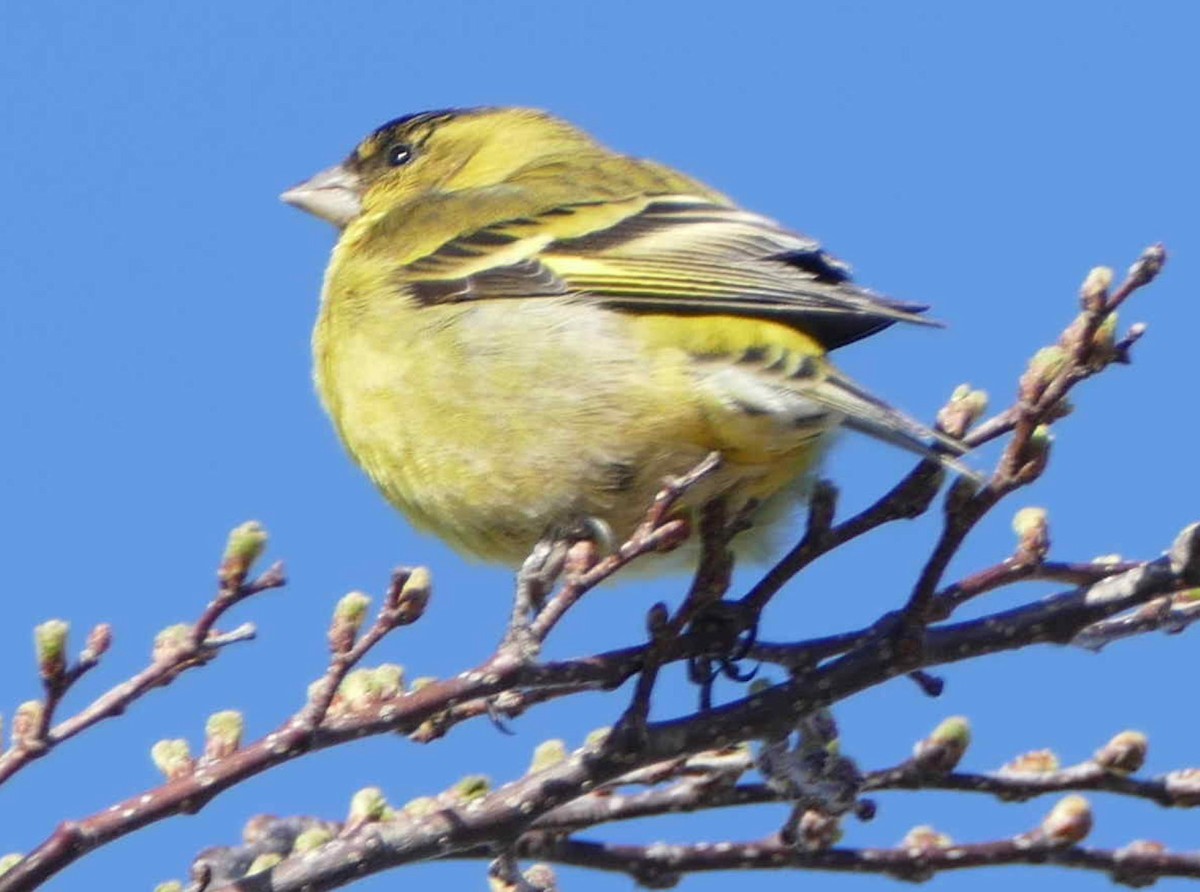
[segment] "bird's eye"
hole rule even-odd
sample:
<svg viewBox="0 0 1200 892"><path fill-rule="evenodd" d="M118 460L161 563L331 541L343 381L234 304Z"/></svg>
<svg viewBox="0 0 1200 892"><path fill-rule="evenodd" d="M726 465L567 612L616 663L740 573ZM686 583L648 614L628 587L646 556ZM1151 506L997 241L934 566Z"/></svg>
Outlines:
<svg viewBox="0 0 1200 892"><path fill-rule="evenodd" d="M413 156L413 152L410 146L403 144L398 144L391 147L387 154L387 162L390 166L397 167L402 166L410 161Z"/></svg>

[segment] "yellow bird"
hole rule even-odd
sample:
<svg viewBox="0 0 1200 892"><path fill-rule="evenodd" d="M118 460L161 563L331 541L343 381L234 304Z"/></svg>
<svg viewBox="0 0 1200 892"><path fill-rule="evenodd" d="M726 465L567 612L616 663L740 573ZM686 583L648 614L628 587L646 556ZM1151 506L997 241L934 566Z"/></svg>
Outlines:
<svg viewBox="0 0 1200 892"><path fill-rule="evenodd" d="M748 502L760 504L755 530L760 534L804 494L805 480L833 430L842 425L938 460L954 444L874 397L833 368L825 353L901 321L922 323L920 306L890 301L850 283L849 269L817 244L666 166L610 151L581 130L544 112L516 107L430 111L396 118L368 135L344 162L285 192L281 199L332 223L341 232L327 269L313 341L316 389L346 448L391 503L415 523L469 556L516 565L545 537L604 527L619 542L636 527L666 476L686 473L714 449L725 458L720 469L686 497L683 511L723 494L736 510Z"/></svg>

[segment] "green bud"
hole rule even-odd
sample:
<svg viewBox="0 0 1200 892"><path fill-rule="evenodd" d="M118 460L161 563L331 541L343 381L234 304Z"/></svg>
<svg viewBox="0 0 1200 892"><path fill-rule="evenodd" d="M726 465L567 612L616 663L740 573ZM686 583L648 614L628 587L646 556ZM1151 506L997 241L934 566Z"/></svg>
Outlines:
<svg viewBox="0 0 1200 892"><path fill-rule="evenodd" d="M955 389L946 405L937 414L937 426L943 431L953 437L961 438L971 426L979 420L987 409L988 399L986 392L972 389L969 384L962 384Z"/></svg>
<svg viewBox="0 0 1200 892"><path fill-rule="evenodd" d="M1067 353L1061 346L1055 345L1042 348L1036 352L1030 363L1030 368L1036 371L1043 380L1049 381L1059 374L1067 364L1069 357Z"/></svg>
<svg viewBox="0 0 1200 892"><path fill-rule="evenodd" d="M1072 794L1061 799L1042 822L1041 829L1051 844L1065 846L1074 845L1083 841L1091 831L1093 824L1093 817L1090 803L1083 796Z"/></svg>
<svg viewBox="0 0 1200 892"><path fill-rule="evenodd" d="M184 892L184 886L179 880L171 880L155 885L154 892Z"/></svg>
<svg viewBox="0 0 1200 892"><path fill-rule="evenodd" d="M956 716L945 719L937 726L929 737L919 742L914 749L914 759L923 770L938 773L948 773L958 765L970 744L971 734L969 721L964 717Z"/></svg>
<svg viewBox="0 0 1200 892"><path fill-rule="evenodd" d="M347 674L338 687L338 695L344 703L353 709L359 709L377 699L374 677L372 670L366 669L356 669Z"/></svg>
<svg viewBox="0 0 1200 892"><path fill-rule="evenodd" d="M1035 402L1041 395L1049 383L1066 367L1070 357L1063 347L1055 345L1039 349L1031 359L1026 371L1021 377L1019 389L1021 398L1027 402Z"/></svg>
<svg viewBox="0 0 1200 892"><path fill-rule="evenodd" d="M358 824L383 820L389 813L388 803L382 791L377 787L367 787L356 792L352 798L350 806L349 819L351 823Z"/></svg>
<svg viewBox="0 0 1200 892"><path fill-rule="evenodd" d="M341 598L335 608L329 632L330 649L335 653L345 653L351 648L366 617L371 599L364 593L355 591L347 594Z"/></svg>
<svg viewBox="0 0 1200 892"><path fill-rule="evenodd" d="M45 681L56 681L61 679L66 669L66 652L69 624L63 620L53 619L36 626L34 631L35 649L40 675Z"/></svg>
<svg viewBox="0 0 1200 892"><path fill-rule="evenodd" d="M191 757L189 743L184 739L164 739L155 743L151 749L151 758L158 770L169 780L173 780L186 776L191 773L194 767L194 763Z"/></svg>
<svg viewBox="0 0 1200 892"><path fill-rule="evenodd" d="M265 529L257 521L248 521L233 529L229 535L219 571L219 579L223 584L240 583L265 550L269 538Z"/></svg>
<svg viewBox="0 0 1200 892"><path fill-rule="evenodd" d="M553 739L542 742L535 749L529 771L534 772L544 770L559 764L567 759L567 749L564 741L560 739Z"/></svg>
<svg viewBox="0 0 1200 892"><path fill-rule="evenodd" d="M1013 519L1012 527L1018 539L1017 555L1024 560L1040 562L1046 557L1050 544L1047 515L1047 510L1039 507L1025 507L1016 512Z"/></svg>
<svg viewBox="0 0 1200 892"><path fill-rule="evenodd" d="M402 693L404 689L404 669L401 665L393 663L384 663L374 669L374 680L378 695L382 699L389 699Z"/></svg>
<svg viewBox="0 0 1200 892"><path fill-rule="evenodd" d="M167 663L176 659L183 653L189 651L192 647L192 640L193 628L190 624L180 623L165 628L156 635L153 646L152 657L155 663Z"/></svg>
<svg viewBox="0 0 1200 892"><path fill-rule="evenodd" d="M1038 477L1044 470L1048 461L1050 450L1054 437L1048 425L1042 424L1034 428L1023 451L1023 458L1025 463L1018 473L1028 482Z"/></svg>
<svg viewBox="0 0 1200 892"><path fill-rule="evenodd" d="M267 852L259 855L253 860L247 870L245 875L249 876L269 870L283 861L283 855L276 852Z"/></svg>
<svg viewBox="0 0 1200 892"><path fill-rule="evenodd" d="M613 731L610 725L592 730L586 736L584 742L585 747L592 749L596 749L602 747Z"/></svg>
<svg viewBox="0 0 1200 892"><path fill-rule="evenodd" d="M236 752L240 747L244 730L244 718L241 712L234 710L225 710L213 714L208 718L205 728L205 758L209 760L222 758Z"/></svg>
<svg viewBox="0 0 1200 892"><path fill-rule="evenodd" d="M1102 363L1110 362L1115 356L1116 331L1118 324L1118 315L1115 311L1105 316L1093 335L1093 347L1097 354L1095 358Z"/></svg>
<svg viewBox="0 0 1200 892"><path fill-rule="evenodd" d="M437 677L433 676L422 676L414 679L410 686L410 691L416 692L426 688L438 681Z"/></svg>
<svg viewBox="0 0 1200 892"><path fill-rule="evenodd" d="M1043 424L1035 427L1030 436L1029 444L1031 448L1044 452L1054 440L1054 435L1048 425Z"/></svg>
<svg viewBox="0 0 1200 892"><path fill-rule="evenodd" d="M313 850L327 843L333 839L333 833L323 827L312 827L299 834L296 838L293 845L292 853L301 853Z"/></svg>
<svg viewBox="0 0 1200 892"><path fill-rule="evenodd" d="M423 614L430 598L432 586L432 578L430 570L425 567L417 567L411 571L408 578L402 587L396 605L401 617L401 622L413 622Z"/></svg>
<svg viewBox="0 0 1200 892"><path fill-rule="evenodd" d="M361 626L365 619L371 600L369 596L361 592L355 591L347 594L340 599L335 609L334 621L353 627L356 632Z"/></svg>
<svg viewBox="0 0 1200 892"><path fill-rule="evenodd" d="M23 860L24 856L18 853L10 853L0 857L0 876L4 875Z"/></svg>
<svg viewBox="0 0 1200 892"><path fill-rule="evenodd" d="M952 392L949 402L952 403L958 402L965 398L971 391L971 387L969 383L964 383L957 386Z"/></svg>
<svg viewBox="0 0 1200 892"><path fill-rule="evenodd" d="M467 803L475 801L484 797L490 792L490 779L483 775L468 775L460 780L453 788L454 795L461 801Z"/></svg>
<svg viewBox="0 0 1200 892"><path fill-rule="evenodd" d="M1081 302L1084 309L1095 311L1101 310L1107 301L1108 292L1112 285L1114 278L1114 273L1111 268L1100 266L1090 270L1081 288Z"/></svg>

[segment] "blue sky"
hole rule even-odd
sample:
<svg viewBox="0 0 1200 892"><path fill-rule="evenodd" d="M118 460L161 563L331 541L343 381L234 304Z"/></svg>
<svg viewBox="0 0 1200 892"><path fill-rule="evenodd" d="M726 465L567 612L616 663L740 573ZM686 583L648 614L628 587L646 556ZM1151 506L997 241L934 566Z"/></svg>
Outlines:
<svg viewBox="0 0 1200 892"><path fill-rule="evenodd" d="M1195 37L1200 9L1186 2L1134 3L531 3L128 2L95 6L48 0L0 6L0 289L0 388L4 410L0 495L4 621L0 651L0 713L37 694L28 630L51 615L70 619L79 634L102 619L116 625L115 649L67 708L140 667L158 628L195 616L211 592L213 567L228 527L250 517L265 522L294 582L237 613L260 624L261 640L236 649L27 771L0 794L0 852L32 847L62 818L85 815L157 782L146 752L158 737L199 736L206 714L239 707L257 737L294 709L323 664L325 622L334 599L349 589L380 590L393 564L428 563L438 585L429 617L379 650L417 675L442 675L477 663L498 639L510 585L504 571L468 564L394 515L344 456L310 391L308 339L332 230L278 203L280 190L342 157L365 131L403 112L456 105L525 104L548 108L587 127L612 146L679 166L754 208L819 237L879 291L933 304L947 331L892 331L841 356L852 375L926 419L961 380L1008 400L1025 359L1072 318L1076 285L1093 264L1127 265L1145 245L1162 239L1173 253L1167 275L1123 315L1150 325L1133 367L1115 370L1078 397L1079 414L1060 425L1051 474L978 531L953 569L960 574L1004 556L1011 510L1032 502L1050 509L1055 557L1155 556L1200 510L1195 470L1194 335L1200 326ZM1025 749L1047 746L1076 761L1127 726L1150 733L1152 773L1196 763L1194 709L1179 709L1179 685L1197 669L1195 634L1122 643L1100 657L1050 648L947 670L947 695L931 701L901 680L841 708L846 750L870 768L896 761L944 715L969 714L978 740L965 765L989 770ZM558 735L573 744L621 710L624 694L537 710L505 738L481 721L428 748L395 739L367 741L282 768L216 800L197 817L169 821L99 853L61 875L50 889L145 888L184 871L198 849L237 840L243 820L260 811L340 817L353 790L379 783L396 802L441 789L469 771L506 779L522 773L537 742ZM771 610L765 636L817 634L866 622L901 598L934 528L924 521L883 532L814 567ZM956 796L891 795L872 824L849 826L848 844L893 844L916 822L971 841L1027 829L1050 801L1014 806ZM634 639L648 603L677 595L678 584L627 585L592 596L549 646L553 655L581 654ZM1195 817L1097 796L1096 845L1147 837L1196 848ZM850 506L865 504L908 465L883 447L848 437L829 465ZM622 840L759 835L779 825L781 809L597 833ZM1050 874L1009 870L939 878L939 888L983 890ZM467 888L482 881L480 865L418 867L414 876ZM624 878L563 872L565 889L627 889ZM658 716L688 708L692 697L677 687L658 700ZM875 888L884 880L823 876L825 889ZM1100 876L1057 875L1063 890L1106 887ZM728 876L689 878L691 890L725 889ZM795 876L756 876L756 888L784 888ZM388 875L360 888L391 888Z"/></svg>

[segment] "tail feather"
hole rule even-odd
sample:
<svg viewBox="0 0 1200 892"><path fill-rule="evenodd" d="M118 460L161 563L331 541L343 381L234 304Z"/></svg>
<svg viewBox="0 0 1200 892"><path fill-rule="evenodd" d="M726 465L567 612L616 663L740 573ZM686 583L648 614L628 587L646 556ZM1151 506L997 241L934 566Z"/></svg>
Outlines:
<svg viewBox="0 0 1200 892"><path fill-rule="evenodd" d="M844 416L844 426L928 459L934 460L948 469L982 482L980 473L957 459L969 450L962 442L923 424L884 402L848 378L836 372L831 371L805 389L805 396L826 406Z"/></svg>

